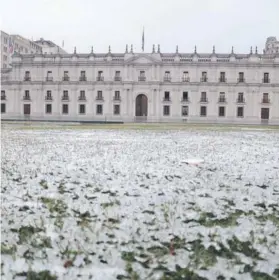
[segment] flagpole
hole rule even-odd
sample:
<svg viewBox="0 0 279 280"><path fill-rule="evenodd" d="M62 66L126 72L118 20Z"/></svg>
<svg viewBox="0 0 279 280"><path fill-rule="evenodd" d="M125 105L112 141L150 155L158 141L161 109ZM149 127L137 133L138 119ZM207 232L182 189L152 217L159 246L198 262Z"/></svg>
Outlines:
<svg viewBox="0 0 279 280"><path fill-rule="evenodd" d="M143 27L142 40L142 52L144 52L144 27Z"/></svg>

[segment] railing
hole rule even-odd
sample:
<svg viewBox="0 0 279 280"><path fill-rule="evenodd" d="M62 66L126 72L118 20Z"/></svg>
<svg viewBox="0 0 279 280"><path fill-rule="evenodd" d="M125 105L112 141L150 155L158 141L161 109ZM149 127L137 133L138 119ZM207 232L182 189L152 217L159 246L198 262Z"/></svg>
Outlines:
<svg viewBox="0 0 279 280"><path fill-rule="evenodd" d="M71 79L67 76L63 76L62 79L64 81L69 81Z"/></svg>
<svg viewBox="0 0 279 280"><path fill-rule="evenodd" d="M262 81L264 83L270 83L270 79L268 78L263 78Z"/></svg>
<svg viewBox="0 0 279 280"><path fill-rule="evenodd" d="M114 96L113 99L115 101L121 101L121 97Z"/></svg>
<svg viewBox="0 0 279 280"><path fill-rule="evenodd" d="M96 100L99 100L104 101L104 97L102 96L98 96L97 95Z"/></svg>
<svg viewBox="0 0 279 280"><path fill-rule="evenodd" d="M84 96L79 96L78 99L80 101L86 101L86 97Z"/></svg>
<svg viewBox="0 0 279 280"><path fill-rule="evenodd" d="M23 96L23 100L31 100L30 96Z"/></svg>
<svg viewBox="0 0 279 280"><path fill-rule="evenodd" d="M140 76L138 77L138 81L146 81L146 77Z"/></svg>
<svg viewBox="0 0 279 280"><path fill-rule="evenodd" d="M207 103L208 102L208 98L200 98L200 102Z"/></svg>
<svg viewBox="0 0 279 280"><path fill-rule="evenodd" d="M6 100L6 95L2 95L1 98L1 100Z"/></svg>
<svg viewBox="0 0 279 280"><path fill-rule="evenodd" d="M164 77L164 82L171 82L171 77Z"/></svg>
<svg viewBox="0 0 279 280"><path fill-rule="evenodd" d="M220 103L225 103L226 102L226 98L219 98L218 101Z"/></svg>
<svg viewBox="0 0 279 280"><path fill-rule="evenodd" d="M69 96L62 96L62 101L69 101Z"/></svg>
<svg viewBox="0 0 279 280"><path fill-rule="evenodd" d="M188 77L182 77L182 82L190 82L190 78Z"/></svg>
<svg viewBox="0 0 279 280"><path fill-rule="evenodd" d="M45 96L45 100L53 100L52 96Z"/></svg>
<svg viewBox="0 0 279 280"><path fill-rule="evenodd" d="M31 81L31 77L29 76L25 76L24 79L24 81Z"/></svg>
<svg viewBox="0 0 279 280"><path fill-rule="evenodd" d="M96 80L99 81L104 81L104 77L102 76L97 76Z"/></svg>
<svg viewBox="0 0 279 280"><path fill-rule="evenodd" d="M114 81L122 81L122 77L116 76L114 77Z"/></svg>
<svg viewBox="0 0 279 280"><path fill-rule="evenodd" d="M183 98L182 97L181 102L189 102L189 98Z"/></svg>
<svg viewBox="0 0 279 280"><path fill-rule="evenodd" d="M87 81L87 78L85 76L81 76L80 78L79 76L79 81Z"/></svg>
<svg viewBox="0 0 279 280"><path fill-rule="evenodd" d="M238 78L237 81L239 83L245 83L245 78Z"/></svg>
<svg viewBox="0 0 279 280"><path fill-rule="evenodd" d="M165 102L170 102L171 101L170 97L164 97L163 100Z"/></svg>
<svg viewBox="0 0 279 280"><path fill-rule="evenodd" d="M268 98L263 98L262 101L262 103L270 103L270 99Z"/></svg>
<svg viewBox="0 0 279 280"><path fill-rule="evenodd" d="M239 103L245 103L245 98L237 98L236 102Z"/></svg>
<svg viewBox="0 0 279 280"><path fill-rule="evenodd" d="M48 81L52 82L53 81L53 77L46 77L46 81Z"/></svg>
<svg viewBox="0 0 279 280"><path fill-rule="evenodd" d="M208 80L208 78L207 77L203 77L199 80L202 82L207 82Z"/></svg>
<svg viewBox="0 0 279 280"><path fill-rule="evenodd" d="M223 77L219 77L219 82L223 83L227 82L227 79Z"/></svg>

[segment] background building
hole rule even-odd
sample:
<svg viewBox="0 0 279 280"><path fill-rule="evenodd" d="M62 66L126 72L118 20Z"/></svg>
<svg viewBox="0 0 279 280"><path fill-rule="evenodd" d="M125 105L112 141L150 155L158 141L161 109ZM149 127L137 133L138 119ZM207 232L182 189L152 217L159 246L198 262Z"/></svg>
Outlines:
<svg viewBox="0 0 279 280"><path fill-rule="evenodd" d="M279 41L277 41L276 37L268 37L266 41L266 43L264 51L265 54L270 54L279 53Z"/></svg>
<svg viewBox="0 0 279 280"><path fill-rule="evenodd" d="M47 40L45 40L42 38L39 39L41 40L34 41L37 45L41 46L43 54L54 54L58 53L65 54L68 53L63 49L51 41Z"/></svg>

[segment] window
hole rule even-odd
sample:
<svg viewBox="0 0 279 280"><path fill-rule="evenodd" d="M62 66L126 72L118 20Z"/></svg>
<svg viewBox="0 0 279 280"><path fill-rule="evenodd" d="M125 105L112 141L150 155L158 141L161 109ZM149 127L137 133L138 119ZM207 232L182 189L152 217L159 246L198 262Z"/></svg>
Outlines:
<svg viewBox="0 0 279 280"><path fill-rule="evenodd" d="M240 92L239 94L238 92L238 96L237 103L244 103L244 93Z"/></svg>
<svg viewBox="0 0 279 280"><path fill-rule="evenodd" d="M220 77L219 81L222 82L226 82L225 72L220 72Z"/></svg>
<svg viewBox="0 0 279 280"><path fill-rule="evenodd" d="M30 71L25 71L24 81L30 81L31 80Z"/></svg>
<svg viewBox="0 0 279 280"><path fill-rule="evenodd" d="M201 97L200 102L207 102L207 99L206 92L201 92Z"/></svg>
<svg viewBox="0 0 279 280"><path fill-rule="evenodd" d="M1 90L1 100L5 100L6 98L5 90Z"/></svg>
<svg viewBox="0 0 279 280"><path fill-rule="evenodd" d="M103 81L104 79L103 75L103 71L98 71L97 81Z"/></svg>
<svg viewBox="0 0 279 280"><path fill-rule="evenodd" d="M165 81L170 81L171 79L170 71L165 71L164 80Z"/></svg>
<svg viewBox="0 0 279 280"><path fill-rule="evenodd" d="M79 114L85 114L86 113L86 109L85 104L80 104L79 107Z"/></svg>
<svg viewBox="0 0 279 280"><path fill-rule="evenodd" d="M68 71L64 71L63 81L69 81L69 72Z"/></svg>
<svg viewBox="0 0 279 280"><path fill-rule="evenodd" d="M121 105L117 104L115 105L114 106L114 115L119 115L120 113L120 106Z"/></svg>
<svg viewBox="0 0 279 280"><path fill-rule="evenodd" d="M6 104L5 103L1 103L1 113L6 113Z"/></svg>
<svg viewBox="0 0 279 280"><path fill-rule="evenodd" d="M7 61L7 56L5 55L3 55L3 61Z"/></svg>
<svg viewBox="0 0 279 280"><path fill-rule="evenodd" d="M45 106L45 110L46 114L51 114L52 112L52 104L46 104Z"/></svg>
<svg viewBox="0 0 279 280"><path fill-rule="evenodd" d="M52 100L52 94L50 90L48 92L47 90L46 99L47 100Z"/></svg>
<svg viewBox="0 0 279 280"><path fill-rule="evenodd" d="M145 75L145 71L140 71L139 80L140 81L145 81L146 79Z"/></svg>
<svg viewBox="0 0 279 280"><path fill-rule="evenodd" d="M225 102L226 102L225 95L225 93L224 92L220 92L219 97L219 101L220 103Z"/></svg>
<svg viewBox="0 0 279 280"><path fill-rule="evenodd" d="M116 100L120 100L120 91L115 91L115 94L114 99Z"/></svg>
<svg viewBox="0 0 279 280"><path fill-rule="evenodd" d="M165 105L164 107L163 105L163 115L165 116L169 116L170 114L170 106L169 105Z"/></svg>
<svg viewBox="0 0 279 280"><path fill-rule="evenodd" d="M6 37L4 37L4 44L7 44L8 42L8 38Z"/></svg>
<svg viewBox="0 0 279 280"><path fill-rule="evenodd" d="M47 71L47 76L46 81L53 81L52 72L53 71Z"/></svg>
<svg viewBox="0 0 279 280"><path fill-rule="evenodd" d="M261 119L264 120L268 120L269 118L269 108L261 108Z"/></svg>
<svg viewBox="0 0 279 280"><path fill-rule="evenodd" d="M207 80L207 72L202 72L202 76L201 80L202 82L206 82Z"/></svg>
<svg viewBox="0 0 279 280"><path fill-rule="evenodd" d="M62 100L69 100L68 90L64 90L63 93Z"/></svg>
<svg viewBox="0 0 279 280"><path fill-rule="evenodd" d="M200 116L206 116L207 114L207 107L205 106L201 106L200 109Z"/></svg>
<svg viewBox="0 0 279 280"><path fill-rule="evenodd" d="M165 93L164 91L164 101L170 101L170 93L166 91Z"/></svg>
<svg viewBox="0 0 279 280"><path fill-rule="evenodd" d="M269 83L270 79L269 78L269 73L264 73L263 83Z"/></svg>
<svg viewBox="0 0 279 280"><path fill-rule="evenodd" d="M6 51L7 53L7 47L5 45L3 49L5 53Z"/></svg>
<svg viewBox="0 0 279 280"><path fill-rule="evenodd" d="M102 115L103 113L103 105L101 104L97 104L96 109L96 111L98 115Z"/></svg>
<svg viewBox="0 0 279 280"><path fill-rule="evenodd" d="M189 75L188 71L184 71L183 73L182 80L184 82L189 82Z"/></svg>
<svg viewBox="0 0 279 280"><path fill-rule="evenodd" d="M97 100L103 100L102 91L97 91Z"/></svg>
<svg viewBox="0 0 279 280"><path fill-rule="evenodd" d="M188 116L188 112L189 110L188 106L182 106L182 116Z"/></svg>
<svg viewBox="0 0 279 280"><path fill-rule="evenodd" d="M222 106L220 107L219 108L219 117L224 117L225 115L225 108L226 107Z"/></svg>
<svg viewBox="0 0 279 280"><path fill-rule="evenodd" d="M115 71L115 81L121 81L121 76L120 71Z"/></svg>
<svg viewBox="0 0 279 280"><path fill-rule="evenodd" d="M24 115L30 115L31 111L31 105L29 104L25 104L24 103L23 108Z"/></svg>
<svg viewBox="0 0 279 280"><path fill-rule="evenodd" d="M68 114L69 110L68 109L68 104L62 104L62 114Z"/></svg>
<svg viewBox="0 0 279 280"><path fill-rule="evenodd" d="M241 82L239 83L244 82L244 72L239 72L238 82Z"/></svg>
<svg viewBox="0 0 279 280"><path fill-rule="evenodd" d="M244 107L237 107L237 117L244 117Z"/></svg>
<svg viewBox="0 0 279 280"><path fill-rule="evenodd" d="M86 81L86 72L85 71L81 71L80 74L80 81Z"/></svg>
<svg viewBox="0 0 279 280"><path fill-rule="evenodd" d="M263 93L262 102L263 103L269 103L269 94L267 93Z"/></svg>
<svg viewBox="0 0 279 280"><path fill-rule="evenodd" d="M86 100L86 98L85 91L84 90L80 91L79 101L80 100Z"/></svg>
<svg viewBox="0 0 279 280"><path fill-rule="evenodd" d="M182 100L184 101L188 101L188 92L183 92Z"/></svg>
<svg viewBox="0 0 279 280"><path fill-rule="evenodd" d="M30 100L30 95L29 90L25 90L24 96L24 100Z"/></svg>

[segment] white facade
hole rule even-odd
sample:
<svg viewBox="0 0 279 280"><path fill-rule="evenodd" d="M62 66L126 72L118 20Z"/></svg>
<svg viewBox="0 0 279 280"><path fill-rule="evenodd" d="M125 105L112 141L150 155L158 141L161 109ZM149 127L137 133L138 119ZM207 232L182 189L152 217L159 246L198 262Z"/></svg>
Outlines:
<svg viewBox="0 0 279 280"><path fill-rule="evenodd" d="M44 54L56 54L58 53L63 54L67 54L67 52L63 49L51 41L47 40L45 40L42 38L39 40L34 42L38 45L41 46L43 55Z"/></svg>
<svg viewBox="0 0 279 280"><path fill-rule="evenodd" d="M161 53L158 45L157 53L153 47L152 53L135 53L131 50L121 54L113 54L109 51L105 54L96 54L92 52L88 54L45 54L22 55L16 54L13 58L12 70L2 74L1 109L1 118L8 120L24 120L83 121L96 122L109 121L132 122L136 121L157 122L196 122L257 124L266 123L279 125L279 54L268 55L252 54L233 54L215 54L214 50L210 54L189 53Z"/></svg>
<svg viewBox="0 0 279 280"><path fill-rule="evenodd" d="M279 41L275 38L277 37L268 37L266 41L266 43L264 51L265 54L272 54L279 53Z"/></svg>

